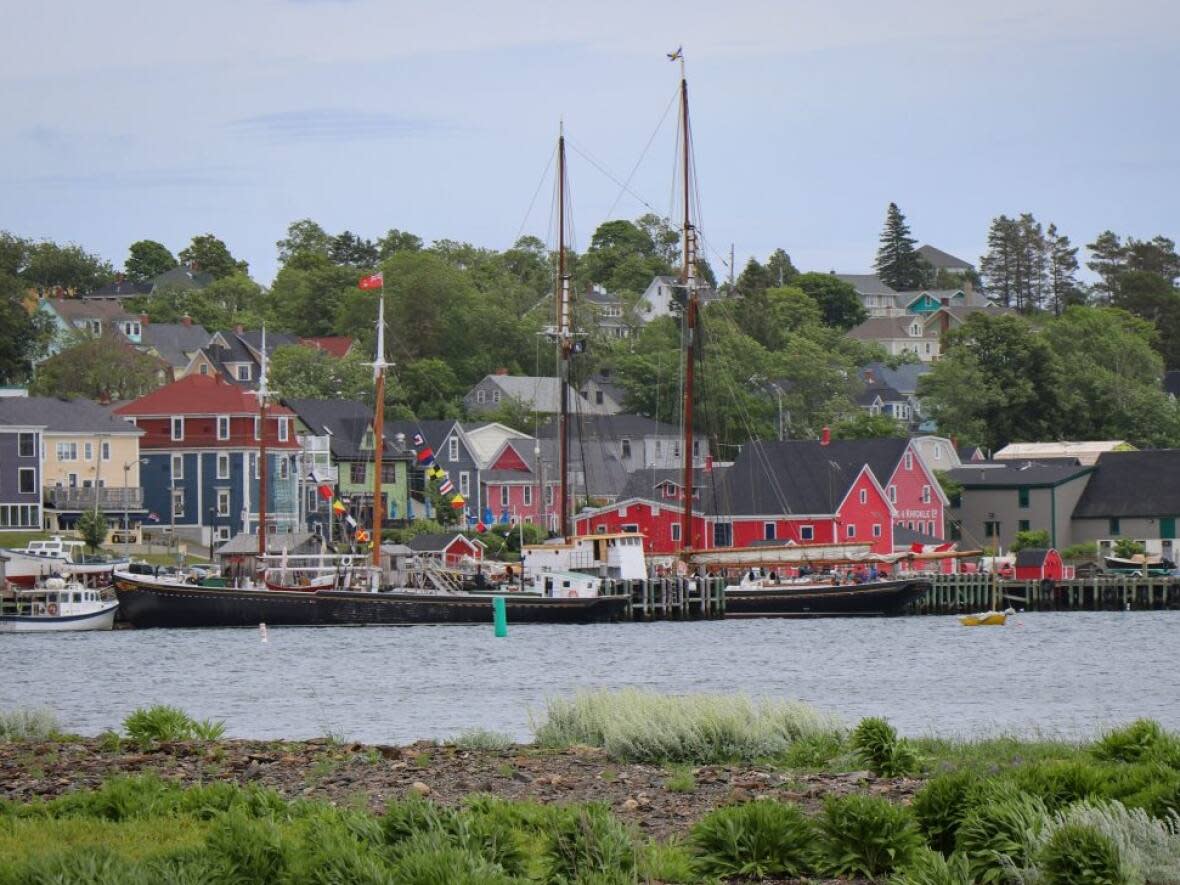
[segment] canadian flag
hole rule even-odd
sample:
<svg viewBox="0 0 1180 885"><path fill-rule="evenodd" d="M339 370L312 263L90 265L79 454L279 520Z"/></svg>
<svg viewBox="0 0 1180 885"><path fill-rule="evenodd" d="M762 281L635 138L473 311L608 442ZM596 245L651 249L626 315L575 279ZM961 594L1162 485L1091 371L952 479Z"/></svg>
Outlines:
<svg viewBox="0 0 1180 885"><path fill-rule="evenodd" d="M925 545L918 543L911 544L911 553L942 553L952 551L955 545L953 541L937 545Z"/></svg>
<svg viewBox="0 0 1180 885"><path fill-rule="evenodd" d="M384 286L383 272L380 272L360 278L358 284L358 288L362 290L375 290L380 289Z"/></svg>

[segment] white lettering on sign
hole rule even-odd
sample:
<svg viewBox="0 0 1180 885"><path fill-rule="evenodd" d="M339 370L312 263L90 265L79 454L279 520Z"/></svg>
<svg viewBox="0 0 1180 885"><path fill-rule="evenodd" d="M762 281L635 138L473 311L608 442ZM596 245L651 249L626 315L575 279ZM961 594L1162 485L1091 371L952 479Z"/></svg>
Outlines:
<svg viewBox="0 0 1180 885"><path fill-rule="evenodd" d="M938 517L938 513L936 509L904 509L898 511L898 518L905 519L934 519Z"/></svg>

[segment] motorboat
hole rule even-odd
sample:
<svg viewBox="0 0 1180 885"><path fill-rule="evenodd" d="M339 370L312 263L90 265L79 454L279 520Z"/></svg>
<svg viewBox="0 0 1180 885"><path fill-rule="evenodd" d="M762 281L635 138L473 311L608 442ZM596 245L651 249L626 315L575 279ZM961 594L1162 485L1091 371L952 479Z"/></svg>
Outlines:
<svg viewBox="0 0 1180 885"><path fill-rule="evenodd" d="M39 582L32 589L16 588L0 595L0 632L66 632L111 630L118 607L118 601L103 598L99 590L59 576L52 576Z"/></svg>
<svg viewBox="0 0 1180 885"><path fill-rule="evenodd" d="M95 587L107 586L112 582L113 569L126 566L129 561L125 558L87 553L85 543L80 540L55 536L49 539L29 541L23 549L8 549L1 551L9 560L5 568L6 578L10 583L20 587L33 587L39 579L44 579L56 574L77 579L86 586Z"/></svg>

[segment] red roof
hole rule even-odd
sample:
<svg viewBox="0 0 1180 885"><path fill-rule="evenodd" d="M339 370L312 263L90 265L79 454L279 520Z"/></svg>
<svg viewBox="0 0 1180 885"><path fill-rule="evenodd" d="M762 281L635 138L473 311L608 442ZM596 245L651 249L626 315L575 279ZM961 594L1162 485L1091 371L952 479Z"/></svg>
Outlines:
<svg viewBox="0 0 1180 885"><path fill-rule="evenodd" d="M258 412L258 399L249 391L236 385L225 382L218 376L193 374L158 389L116 409L117 414L136 417L205 414L254 414ZM268 409L268 415L284 415L293 416L294 412L280 405L270 405Z"/></svg>
<svg viewBox="0 0 1180 885"><path fill-rule="evenodd" d="M353 344L353 338L346 336L321 336L319 337L309 337L300 339L301 344L322 350L334 357L339 358L345 357Z"/></svg>

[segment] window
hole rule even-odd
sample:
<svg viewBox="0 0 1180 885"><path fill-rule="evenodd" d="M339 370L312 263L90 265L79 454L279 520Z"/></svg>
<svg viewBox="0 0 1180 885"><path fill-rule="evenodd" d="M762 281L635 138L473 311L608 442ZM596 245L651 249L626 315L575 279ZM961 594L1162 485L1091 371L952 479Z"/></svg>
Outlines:
<svg viewBox="0 0 1180 885"><path fill-rule="evenodd" d="M179 441L184 439L184 417L173 417L171 420L171 439L175 441Z"/></svg>
<svg viewBox="0 0 1180 885"><path fill-rule="evenodd" d="M713 529L713 543L715 547L728 547L732 546L732 524L727 522L719 522L714 524Z"/></svg>
<svg viewBox="0 0 1180 885"><path fill-rule="evenodd" d="M909 471L913 469L913 456L912 452L907 450L904 456L904 470Z"/></svg>
<svg viewBox="0 0 1180 885"><path fill-rule="evenodd" d="M396 463L387 462L383 461L382 466L382 482L389 484L397 483Z"/></svg>
<svg viewBox="0 0 1180 885"><path fill-rule="evenodd" d="M253 431L255 441L260 440L260 419L257 415L253 419Z"/></svg>
<svg viewBox="0 0 1180 885"><path fill-rule="evenodd" d="M36 491L36 468L20 468L19 473L18 488L19 494L34 494Z"/></svg>
<svg viewBox="0 0 1180 885"><path fill-rule="evenodd" d="M62 442L58 442L56 445L57 460L60 462L65 461L77 461L77 444L72 442L68 443Z"/></svg>
<svg viewBox="0 0 1180 885"><path fill-rule="evenodd" d="M278 465L279 479L284 480L288 479L290 475L290 468L291 464L290 459L281 456L278 460Z"/></svg>
<svg viewBox="0 0 1180 885"><path fill-rule="evenodd" d="M622 524L620 528L622 532L627 532L638 533L639 529L638 524L632 524Z"/></svg>
<svg viewBox="0 0 1180 885"><path fill-rule="evenodd" d="M621 457L625 459L630 458L632 453L631 450L631 441L625 438L620 441L621 447Z"/></svg>
<svg viewBox="0 0 1180 885"><path fill-rule="evenodd" d="M18 436L18 455L21 457L35 457L35 440L36 438L34 433L20 433Z"/></svg>
<svg viewBox="0 0 1180 885"><path fill-rule="evenodd" d="M216 529L216 536L219 541L229 541L231 536L229 526L218 526Z"/></svg>
<svg viewBox="0 0 1180 885"><path fill-rule="evenodd" d="M863 504L867 504L868 498L868 494L866 489L861 489L859 492L859 503L863 505Z"/></svg>
<svg viewBox="0 0 1180 885"><path fill-rule="evenodd" d="M289 420L285 417L280 417L278 420L278 440L281 442L287 442L289 438Z"/></svg>
<svg viewBox="0 0 1180 885"><path fill-rule="evenodd" d="M352 462L350 465L350 482L354 484L363 484L366 480L366 464L363 462Z"/></svg>
<svg viewBox="0 0 1180 885"><path fill-rule="evenodd" d="M230 492L226 489L219 489L217 492L217 508L216 512L218 516L228 516L230 512Z"/></svg>
<svg viewBox="0 0 1180 885"><path fill-rule="evenodd" d="M1111 517L1109 520L1109 533L1112 535L1119 535L1121 531L1120 520L1118 517Z"/></svg>
<svg viewBox="0 0 1180 885"><path fill-rule="evenodd" d="M183 518L185 514L185 503L184 492L181 488L172 492L172 496L173 516L179 518Z"/></svg>
<svg viewBox="0 0 1180 885"><path fill-rule="evenodd" d="M83 460L87 462L91 461L93 458L93 444L89 442L85 442L83 445Z"/></svg>
<svg viewBox="0 0 1180 885"><path fill-rule="evenodd" d="M184 479L184 460L183 455L173 455L171 459L171 477L173 481Z"/></svg>
<svg viewBox="0 0 1180 885"><path fill-rule="evenodd" d="M459 442L457 437L452 437L447 440L448 450L448 460L452 462L457 462L459 459Z"/></svg>
<svg viewBox="0 0 1180 885"><path fill-rule="evenodd" d="M679 522L671 524L671 540L674 542L679 542L681 538L681 526Z"/></svg>
<svg viewBox="0 0 1180 885"><path fill-rule="evenodd" d="M856 537L856 526L851 524L846 527L846 538L852 539Z"/></svg>
<svg viewBox="0 0 1180 885"><path fill-rule="evenodd" d="M602 405L604 402L604 394L600 389L595 392L595 405Z"/></svg>
<svg viewBox="0 0 1180 885"><path fill-rule="evenodd" d="M1018 501L1020 509L1027 509L1030 505L1030 499L1029 501L1030 494L1029 489L1025 488L1018 489Z"/></svg>
<svg viewBox="0 0 1180 885"><path fill-rule="evenodd" d="M111 449L110 442L106 440L100 442L100 452L101 460L106 461L111 461Z"/></svg>
<svg viewBox="0 0 1180 885"><path fill-rule="evenodd" d="M764 522L763 529L763 536L764 540L774 540L776 537L776 523L772 521Z"/></svg>
<svg viewBox="0 0 1180 885"><path fill-rule="evenodd" d="M880 538L882 535L882 528L881 524L873 524L872 529L872 534L874 538Z"/></svg>
<svg viewBox="0 0 1180 885"><path fill-rule="evenodd" d="M230 437L230 421L229 416L217 416L217 440L228 440Z"/></svg>
<svg viewBox="0 0 1180 885"><path fill-rule="evenodd" d="M934 460L941 460L942 456L942 447L941 443L935 443L933 450L933 456Z"/></svg>
<svg viewBox="0 0 1180 885"><path fill-rule="evenodd" d="M922 489L922 495L921 497L922 503L928 504L931 503L931 487L928 485L924 485Z"/></svg>
<svg viewBox="0 0 1180 885"><path fill-rule="evenodd" d="M799 533L801 541L810 541L814 540L814 527L811 525L802 525L799 529Z"/></svg>
<svg viewBox="0 0 1180 885"><path fill-rule="evenodd" d="M673 458L679 458L681 453L680 448L680 444L678 441L673 443L673 449L672 454Z"/></svg>
<svg viewBox="0 0 1180 885"><path fill-rule="evenodd" d="M505 485L500 487L500 504L502 508L508 508L510 501L510 491L509 487Z"/></svg>
<svg viewBox="0 0 1180 885"><path fill-rule="evenodd" d="M486 392L481 389L476 391L476 402L479 404L484 404L486 401Z"/></svg>
<svg viewBox="0 0 1180 885"><path fill-rule="evenodd" d="M40 510L38 505L0 505L0 528L40 528Z"/></svg>
<svg viewBox="0 0 1180 885"><path fill-rule="evenodd" d="M554 488L551 484L545 488L545 504L549 506L553 505L554 501Z"/></svg>
<svg viewBox="0 0 1180 885"><path fill-rule="evenodd" d="M663 445L661 440L657 439L654 442L654 454L657 459L662 457L662 447Z"/></svg>
<svg viewBox="0 0 1180 885"><path fill-rule="evenodd" d="M501 401L502 395L501 391L497 390L493 392L492 402L497 404Z"/></svg>
<svg viewBox="0 0 1180 885"><path fill-rule="evenodd" d="M699 457L700 453L700 441L694 438L693 445L693 454L694 458Z"/></svg>
<svg viewBox="0 0 1180 885"><path fill-rule="evenodd" d="M207 376L209 368L208 364L202 362L199 367L199 374Z"/></svg>
<svg viewBox="0 0 1180 885"><path fill-rule="evenodd" d="M949 524L949 531L948 540L957 541L961 540L961 525L957 522L951 521Z"/></svg>
<svg viewBox="0 0 1180 885"><path fill-rule="evenodd" d="M239 381L247 381L251 380L251 367L247 364L241 364L236 367L236 379Z"/></svg>
<svg viewBox="0 0 1180 885"><path fill-rule="evenodd" d="M990 520L984 522L984 531L985 537L992 538L1000 537L1000 524L998 521Z"/></svg>
<svg viewBox="0 0 1180 885"><path fill-rule="evenodd" d="M216 470L217 474L217 479L228 479L230 476L230 457L228 453L218 453Z"/></svg>
<svg viewBox="0 0 1180 885"><path fill-rule="evenodd" d="M531 485L526 485L523 489L523 506L531 506L533 502L533 490Z"/></svg>
<svg viewBox="0 0 1180 885"><path fill-rule="evenodd" d="M1026 532L1030 530L1030 520L1018 520L1018 531Z"/></svg>
<svg viewBox="0 0 1180 885"><path fill-rule="evenodd" d="M897 499L897 491L895 485L890 485L887 490L889 502L896 505Z"/></svg>
<svg viewBox="0 0 1180 885"><path fill-rule="evenodd" d="M470 495L470 479L468 471L462 471L459 475L460 482L459 483L460 492L465 499Z"/></svg>

